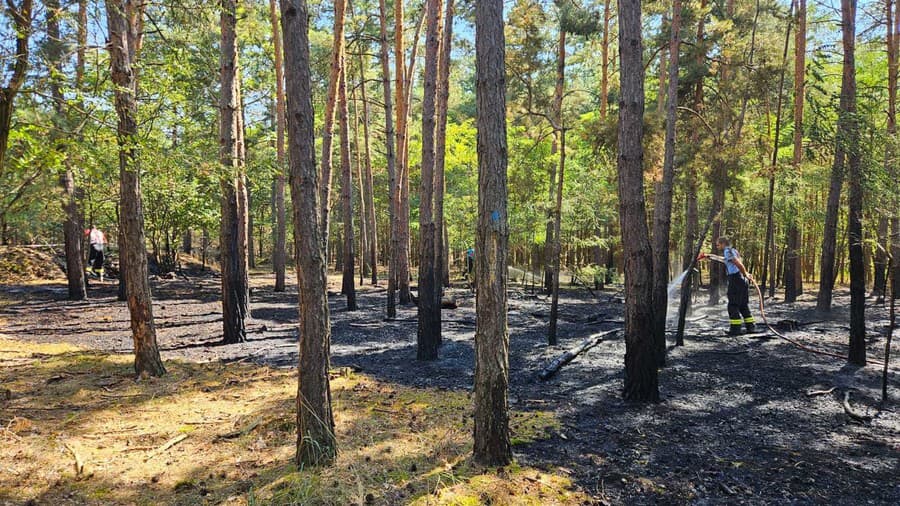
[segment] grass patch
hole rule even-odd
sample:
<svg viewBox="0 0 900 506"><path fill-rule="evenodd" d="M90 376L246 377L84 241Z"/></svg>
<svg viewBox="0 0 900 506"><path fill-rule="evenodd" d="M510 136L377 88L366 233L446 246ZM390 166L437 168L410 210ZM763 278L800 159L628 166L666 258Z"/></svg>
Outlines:
<svg viewBox="0 0 900 506"><path fill-rule="evenodd" d="M295 409L296 371L238 364L167 362L168 376L135 381L130 356L97 353L59 344L33 344L0 338L0 384L11 398L0 397L0 502L52 504L329 504L581 504L585 499L566 478L514 465L498 469L477 467L470 460L472 427L470 394L464 392L410 388L343 371L333 375L332 387L339 455L333 467L298 469L293 463L296 440ZM559 421L549 412L511 412L514 443L526 444L559 429Z"/></svg>

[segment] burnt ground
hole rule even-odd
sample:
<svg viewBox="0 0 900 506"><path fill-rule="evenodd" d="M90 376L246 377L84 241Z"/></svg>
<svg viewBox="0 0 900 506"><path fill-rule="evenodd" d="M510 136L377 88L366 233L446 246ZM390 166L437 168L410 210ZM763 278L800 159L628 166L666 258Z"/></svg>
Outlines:
<svg viewBox="0 0 900 506"><path fill-rule="evenodd" d="M547 382L538 381L537 374L546 363L595 332L621 327L622 295L609 290L594 297L580 289L565 290L561 297L560 346L546 345L548 298L518 288L510 290L510 402L517 410L554 410L562 421L561 429L540 442L513 446L518 461L570 475L577 485L603 503L717 504L722 503L839 503L900 504L900 430L898 366L892 367L892 402L879 411L881 367L851 367L843 360L804 352L777 338L725 337L725 305L698 309L688 324L685 347L669 347L668 364L660 373L661 403L653 405L629 404L620 399L625 342L620 337L607 340L578 357ZM438 361L426 363L415 361L416 308L400 307L397 321L384 322L385 288L365 285L358 294L360 311L346 312L342 295L330 293L333 366L351 366L384 381L457 390L471 390L473 373L474 295L463 289L448 290L461 306L443 312L444 341ZM249 361L285 367L296 366L296 288L274 294L270 275L254 274L249 341L236 345L220 346L221 324L217 277L195 274L188 278L154 279L155 313L163 359ZM17 339L44 342L66 342L115 353L131 352L127 306L115 300L115 284L93 282L88 302L67 302L63 284L0 286L6 304L0 306L0 331ZM791 319L806 325L787 335L812 347L845 355L849 324L847 291L837 292L834 311L828 315L816 314L811 294L792 304L769 302L769 321ZM870 358L882 360L888 323L886 308L873 302L867 309ZM853 411L873 417L868 423L852 420L840 403L849 389ZM833 392L810 396L806 393L833 388ZM330 288L337 289L340 281L333 277Z"/></svg>

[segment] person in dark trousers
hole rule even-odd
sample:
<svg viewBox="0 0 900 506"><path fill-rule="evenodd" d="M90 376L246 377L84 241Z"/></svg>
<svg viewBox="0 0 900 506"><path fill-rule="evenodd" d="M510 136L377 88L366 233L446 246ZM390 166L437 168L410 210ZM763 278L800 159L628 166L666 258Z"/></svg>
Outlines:
<svg viewBox="0 0 900 506"><path fill-rule="evenodd" d="M726 267L728 284L727 293L729 321L730 324L728 334L732 336L740 335L742 324L746 327L747 333L755 332L755 320L749 308L749 288L752 278L743 264L738 250L732 246L729 237L720 237L717 241L717 247L723 251L723 256L719 257L715 255L702 254L701 259L707 258L723 262Z"/></svg>
<svg viewBox="0 0 900 506"><path fill-rule="evenodd" d="M93 274L99 277L102 283L104 276L104 252L107 241L104 233L92 225L91 229L85 231L85 235L89 236L90 249L89 258L89 263Z"/></svg>

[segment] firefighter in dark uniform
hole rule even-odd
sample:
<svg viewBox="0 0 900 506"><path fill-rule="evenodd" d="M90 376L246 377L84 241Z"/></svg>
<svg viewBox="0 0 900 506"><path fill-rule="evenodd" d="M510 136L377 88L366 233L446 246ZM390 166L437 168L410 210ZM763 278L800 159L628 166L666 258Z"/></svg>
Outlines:
<svg viewBox="0 0 900 506"><path fill-rule="evenodd" d="M730 240L726 237L720 237L717 241L717 247L723 251L723 257L712 255L702 255L702 257L723 261L726 267L728 285L727 289L728 311L730 324L728 334L732 336L740 335L742 324L746 327L747 333L755 332L755 320L751 313L749 306L749 288L752 278L743 264L739 252L731 244Z"/></svg>

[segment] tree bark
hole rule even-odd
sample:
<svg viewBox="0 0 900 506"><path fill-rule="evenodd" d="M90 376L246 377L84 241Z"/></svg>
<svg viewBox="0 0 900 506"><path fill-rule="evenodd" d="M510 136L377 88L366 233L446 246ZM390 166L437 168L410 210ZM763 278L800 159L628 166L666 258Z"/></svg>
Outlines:
<svg viewBox="0 0 900 506"><path fill-rule="evenodd" d="M7 149L12 117L14 110L14 100L25 80L28 67L29 51L29 41L32 30L32 10L33 4L32 0L23 0L17 8L10 0L7 3L7 8L13 20L16 37L15 50L15 61L12 65L12 74L9 80L0 91L0 169L4 166L5 156Z"/></svg>
<svg viewBox="0 0 900 506"><path fill-rule="evenodd" d="M841 0L842 24L842 36L844 52L842 86L842 103L846 92L847 97L846 108L842 112L846 119L845 130L847 146L849 206L848 217L848 236L850 271L850 293L851 297L850 316L849 362L861 366L866 364L865 319L865 269L863 261L863 233L862 228L863 194L862 182L864 177L859 143L859 127L856 115L855 25L856 0Z"/></svg>
<svg viewBox="0 0 900 506"><path fill-rule="evenodd" d="M87 298L84 262L82 247L82 219L78 207L78 196L79 190L76 186L75 177L71 158L67 156L63 162L64 168L59 176L64 198L62 205L65 217L63 225L67 283L69 300L82 300ZM67 112L60 82L63 64L63 41L60 34L60 18L62 13L59 0L46 0L48 44L47 48L48 64L52 67L50 85L54 108L54 122L56 127L52 134L54 142L63 154L68 152L64 133L67 122ZM76 79L74 89L80 89L81 82Z"/></svg>
<svg viewBox="0 0 900 506"><path fill-rule="evenodd" d="M426 30L423 109L422 114L422 143L419 218L419 257L418 280L419 295L418 306L417 360L436 360L441 339L440 288L436 267L436 230L434 220L434 207L435 181L434 177L435 155L436 105L438 64L441 34L441 0L428 0L425 5L426 11Z"/></svg>
<svg viewBox="0 0 900 506"><path fill-rule="evenodd" d="M273 189L273 206L275 217L274 245L272 256L273 269L275 274L275 292L285 292L286 236L286 217L284 193L286 180L285 175L285 106L283 64L283 48L278 11L277 0L270 0L270 16L273 32L275 73L276 77L276 157L277 169Z"/></svg>
<svg viewBox="0 0 900 506"><path fill-rule="evenodd" d="M315 150L308 30L309 16L306 0L282 0L282 27L285 44L285 66L291 195L295 230L294 237L296 250L299 305L299 379L297 401L297 443L296 462L298 466L331 464L335 459L337 451L329 381L330 320L326 289L326 274L324 252L325 244L321 237L319 192Z"/></svg>
<svg viewBox="0 0 900 506"><path fill-rule="evenodd" d="M222 0L220 25L221 29L220 58L221 73L219 142L222 173L220 184L222 193L221 210L220 254L223 324L223 343L230 344L246 341L246 330L245 321L249 314L248 245L248 218L245 212L247 195L244 180L244 162L242 140L242 115L238 55L238 44L236 36L236 0Z"/></svg>
<svg viewBox="0 0 900 506"><path fill-rule="evenodd" d="M446 7L438 70L436 113L437 117L436 121L435 154L435 206L434 217L436 233L436 272L440 280L439 287L450 287L448 252L448 247L446 239L446 226L444 218L444 197L446 189L445 173L446 143L446 126L448 113L449 91L449 78L452 43L452 32L455 0L447 0Z"/></svg>
<svg viewBox="0 0 900 506"><path fill-rule="evenodd" d="M557 179L557 165L551 162L549 173L549 192L547 204L547 217L545 239L545 262L544 289L551 293L553 289L553 266L555 262L554 255L558 255L554 236L555 222L554 208L557 198L555 193L558 186ZM566 49L566 32L560 22L557 49L556 72L552 115L553 121L551 126L554 130L554 139L551 149L551 156L558 153L560 126L562 115L562 105L565 81Z"/></svg>
<svg viewBox="0 0 900 506"><path fill-rule="evenodd" d="M508 378L509 372L508 355L509 339L507 327L507 264L508 246L507 179L506 92L504 56L505 48L502 0L482 0L476 3L476 78L477 140L479 180L476 274L477 284L476 306L474 416L474 460L484 465L507 465L512 459L508 422Z"/></svg>
<svg viewBox="0 0 900 506"><path fill-rule="evenodd" d="M611 15L612 0L605 0L604 5L604 17L601 50L601 83L600 106L600 115L603 120L607 117L608 109L608 104L609 62L609 35Z"/></svg>
<svg viewBox="0 0 900 506"><path fill-rule="evenodd" d="M366 84L366 70L362 56L360 56L360 89L363 115L362 119L365 172L364 179L360 180L362 199L362 205L364 205L368 250L364 251L360 256L367 256L369 265L372 285L377 285L378 281L378 247L376 219L374 196L374 182L371 158L371 143L369 127L369 108Z"/></svg>
<svg viewBox="0 0 900 506"><path fill-rule="evenodd" d="M769 287L769 296L773 298L777 284L777 276L780 271L775 266L776 262L774 236L774 206L775 176L777 171L778 155L782 115L783 91L792 23L791 12L789 12L788 23L785 33L782 60L782 67L779 80L774 135L773 139L771 164L769 174L769 182L767 204L767 218L766 237L763 266L763 288ZM769 268L771 254L772 268ZM768 101L767 103L767 117L768 115ZM793 10L793 1L790 8Z"/></svg>
<svg viewBox="0 0 900 506"><path fill-rule="evenodd" d="M355 267L353 209L353 190L351 156L350 150L349 113L347 94L347 71L344 56L341 57L341 69L339 73L339 105L341 169L341 199L343 215L343 234L342 291L346 297L347 311L353 311L357 309L355 285ZM338 0L342 2L346 0Z"/></svg>
<svg viewBox="0 0 900 506"><path fill-rule="evenodd" d="M347 0L334 0L333 27L333 42L329 80L326 102L323 131L320 192L322 239L324 245L327 265L327 257L330 228L330 213L332 186L333 154L333 137L339 86L341 75L344 70L345 35L345 15Z"/></svg>
<svg viewBox="0 0 900 506"><path fill-rule="evenodd" d="M397 285L398 260L397 255L399 248L399 224L397 218L397 200L399 193L397 186L398 179L396 166L395 147L396 133L394 129L391 92L391 83L389 59L389 45L387 31L387 9L385 0L379 0L380 44L380 56L382 71L382 84L385 120L385 160L388 174L389 190L389 247L387 301L387 318L396 318L396 306L395 301Z"/></svg>
<svg viewBox="0 0 900 506"><path fill-rule="evenodd" d="M840 105L836 135L835 161L832 167L825 219L820 267L820 280L817 298L817 310L830 312L835 278L835 253L838 218L845 166L849 158L853 157L851 150L852 138L852 115L855 110L855 58L853 54L854 40L846 31L855 27L842 26L843 34L844 51ZM845 4L846 0L842 0L842 19L844 9L855 11L855 5Z"/></svg>
<svg viewBox="0 0 900 506"><path fill-rule="evenodd" d="M553 212L553 227L552 242L553 246L551 268L551 305L548 332L548 343L555 346L558 342L557 334L558 316L559 288L561 247L561 216L566 158L566 130L563 125L559 125L559 168L557 176L557 185L555 193L556 200Z"/></svg>
<svg viewBox="0 0 900 506"><path fill-rule="evenodd" d="M679 63L681 16L682 5L680 0L673 0L672 11L671 32L669 50L668 86L666 96L666 125L663 175L657 191L654 205L653 250L653 271L654 337L657 365L664 366L666 358L666 317L668 301L670 224L672 212L673 190L675 171L675 156L677 97L679 81Z"/></svg>
<svg viewBox="0 0 900 506"><path fill-rule="evenodd" d="M791 180L796 181L802 172L801 165L802 160L803 120L804 109L806 34L806 0L797 0L797 27L795 32L794 87L794 112L793 157L792 164L795 175ZM794 302L797 296L802 292L801 257L799 253L800 241L800 232L798 224L797 191L797 185L792 183L788 185L789 210L787 234L787 247L785 267L785 302Z"/></svg>
<svg viewBox="0 0 900 506"><path fill-rule="evenodd" d="M659 399L658 382L653 335L653 323L652 289L653 271L649 233L644 199L643 176L643 146L644 80L642 58L641 19L641 2L637 0L619 0L619 25L620 95L617 168L618 172L619 216L625 266L625 376L623 396L626 400L656 403Z"/></svg>
<svg viewBox="0 0 900 506"><path fill-rule="evenodd" d="M408 189L409 184L407 146L407 97L409 93L407 88L404 41L404 8L402 1L394 1L395 39L395 71L396 89L395 93L396 125L397 167L395 193L395 214L397 235L396 248L392 253L396 258L395 263L397 270L395 281L399 290L399 303L408 305L411 301L409 290L409 212Z"/></svg>
<svg viewBox="0 0 900 506"><path fill-rule="evenodd" d="M137 375L163 376L166 371L159 356L153 315L151 294L148 276L140 182L140 169L138 147L136 86L136 76L133 70L133 57L138 54L139 44L132 35L134 24L129 21L141 18L141 7L135 1L123 0L106 0L111 75L115 86L115 108L118 116L117 137L119 148L120 186L120 224L124 241L120 246L120 254L128 268L119 274L126 278L125 285L135 352L135 371Z"/></svg>

